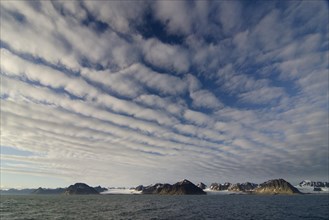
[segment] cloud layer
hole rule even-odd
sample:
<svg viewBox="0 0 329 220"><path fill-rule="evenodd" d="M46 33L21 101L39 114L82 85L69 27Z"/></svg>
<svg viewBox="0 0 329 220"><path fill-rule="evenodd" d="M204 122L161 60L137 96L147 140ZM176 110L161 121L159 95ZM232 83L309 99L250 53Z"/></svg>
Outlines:
<svg viewBox="0 0 329 220"><path fill-rule="evenodd" d="M262 181L270 178L283 177L295 182L305 178L328 179L328 5L325 1L307 2L267 2L249 3L242 1L153 1L124 2L116 1L104 2L90 1L73 2L61 1L52 2L42 1L2 1L1 6L1 146L8 152L1 154L2 185L14 185L13 175L24 180L37 176L41 178L56 178L60 184L75 181L82 181L109 186L148 184L156 182L172 182L186 177L194 181Z"/></svg>

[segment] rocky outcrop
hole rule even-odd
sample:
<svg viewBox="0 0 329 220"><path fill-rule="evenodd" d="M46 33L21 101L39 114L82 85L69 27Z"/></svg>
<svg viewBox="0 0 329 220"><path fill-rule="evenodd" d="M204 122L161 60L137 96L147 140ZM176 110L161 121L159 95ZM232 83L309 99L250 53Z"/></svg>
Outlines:
<svg viewBox="0 0 329 220"><path fill-rule="evenodd" d="M195 195L199 195L206 194L202 189L195 185L191 182L185 179L183 181L179 182L176 183L172 185L170 184L165 184L157 183L157 184L144 187L145 186L139 186L134 189L141 192L142 190L142 194L149 194L170 195L190 195L194 194Z"/></svg>
<svg viewBox="0 0 329 220"><path fill-rule="evenodd" d="M216 191L228 190L228 189L232 184L228 182L227 182L223 184L217 183L213 183L210 185L210 189Z"/></svg>
<svg viewBox="0 0 329 220"><path fill-rule="evenodd" d="M322 188L329 188L329 182L316 181L304 180L297 185L300 187L307 187Z"/></svg>
<svg viewBox="0 0 329 220"><path fill-rule="evenodd" d="M69 195L82 195L95 194L99 194L99 192L92 187L91 187L84 183L77 183L73 185L71 185L65 190L64 194Z"/></svg>
<svg viewBox="0 0 329 220"><path fill-rule="evenodd" d="M137 191L141 191L145 188L144 187L143 185L141 185L137 186L136 188L133 188Z"/></svg>
<svg viewBox="0 0 329 220"><path fill-rule="evenodd" d="M233 184L228 187L228 191L240 192L244 191L240 183L236 183L238 184Z"/></svg>
<svg viewBox="0 0 329 220"><path fill-rule="evenodd" d="M245 183L241 183L241 184L239 183L230 185L228 188L229 191L242 192L246 192L253 191L258 185L258 184L247 182Z"/></svg>
<svg viewBox="0 0 329 220"><path fill-rule="evenodd" d="M232 184L227 182L223 184L217 183L212 183L210 186L210 190L218 191L229 190L227 191L240 192L247 192L251 191L257 187L259 185L257 184L248 182L244 183L240 183Z"/></svg>
<svg viewBox="0 0 329 220"><path fill-rule="evenodd" d="M32 193L35 194L46 194L44 193L45 191L46 190L40 187L39 188L33 191Z"/></svg>
<svg viewBox="0 0 329 220"><path fill-rule="evenodd" d="M270 180L259 185L253 192L256 194L299 194L300 192L298 189L293 186L288 182L283 179L273 179L275 180Z"/></svg>
<svg viewBox="0 0 329 220"><path fill-rule="evenodd" d="M251 191L258 187L258 184L249 182L248 182L241 184L245 192L246 191Z"/></svg>
<svg viewBox="0 0 329 220"><path fill-rule="evenodd" d="M95 189L95 190L100 193L103 192L107 191L109 189L99 186L93 188Z"/></svg>
<svg viewBox="0 0 329 220"><path fill-rule="evenodd" d="M197 187L201 188L203 190L207 188L207 186L203 183L201 182L197 184Z"/></svg>
<svg viewBox="0 0 329 220"><path fill-rule="evenodd" d="M303 193L308 193L306 194L313 193L329 193L329 182L319 181L303 180L303 181L299 183L299 184L295 186L297 189Z"/></svg>
<svg viewBox="0 0 329 220"><path fill-rule="evenodd" d="M47 188L43 188L39 187L39 188L33 191L32 194L45 195L61 194L65 192L66 189L62 188L51 189Z"/></svg>

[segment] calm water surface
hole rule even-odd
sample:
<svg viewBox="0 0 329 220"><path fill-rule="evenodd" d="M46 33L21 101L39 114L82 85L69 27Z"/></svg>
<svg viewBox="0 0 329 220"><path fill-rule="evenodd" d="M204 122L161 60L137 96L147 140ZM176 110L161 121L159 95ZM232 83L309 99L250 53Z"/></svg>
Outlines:
<svg viewBox="0 0 329 220"><path fill-rule="evenodd" d="M23 195L24 196L1 195L0 220L11 219L119 219L281 219L329 219L329 195L267 196L243 195L173 196L141 195L109 195L87 196L61 196L57 195L47 196L39 195L35 196Z"/></svg>

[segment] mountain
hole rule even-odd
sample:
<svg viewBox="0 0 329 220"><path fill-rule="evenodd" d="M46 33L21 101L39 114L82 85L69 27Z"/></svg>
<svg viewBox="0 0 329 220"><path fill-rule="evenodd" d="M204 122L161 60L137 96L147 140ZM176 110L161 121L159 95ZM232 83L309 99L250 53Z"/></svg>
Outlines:
<svg viewBox="0 0 329 220"><path fill-rule="evenodd" d="M314 187L322 188L326 187L324 188L329 188L329 182L316 181L304 180L298 185L301 187L307 187L305 186Z"/></svg>
<svg viewBox="0 0 329 220"><path fill-rule="evenodd" d="M122 188L106 188L99 186L95 187L91 187L83 183L77 183L66 188L59 188L53 189L40 187L36 189L0 189L0 195L25 195L32 194L41 195L46 194L50 195L63 194L71 195L80 194L98 194L102 193L107 194L152 194L171 195L194 194L206 194L206 192L212 194L243 194L247 193L256 194L285 194L308 193L329 193L329 182L304 180L294 187L288 182L283 179L278 179L270 180L258 185L250 182L233 184L228 182L223 184L217 183L212 183L208 189L205 184L201 182L196 185L185 179L172 185L165 183L167 184L158 183L154 185L146 186L140 185L135 188L128 189ZM110 193L106 193L107 190Z"/></svg>
<svg viewBox="0 0 329 220"><path fill-rule="evenodd" d="M227 183L222 184L218 183L212 183L210 186L210 190L217 191L222 191L226 190L236 192L246 192L254 190L258 185L258 184L248 182L244 183L238 183L234 184L226 182Z"/></svg>
<svg viewBox="0 0 329 220"><path fill-rule="evenodd" d="M258 186L253 192L256 194L299 194L300 192L298 189L293 186L288 182L283 179L273 179L275 180L270 180L263 183Z"/></svg>
<svg viewBox="0 0 329 220"><path fill-rule="evenodd" d="M203 190L207 188L207 186L203 183L201 182L197 184L197 187L201 188Z"/></svg>
<svg viewBox="0 0 329 220"><path fill-rule="evenodd" d="M195 185L191 182L185 179L183 181L179 182L178 182L172 185L168 184L164 184L158 183L157 184L144 187L145 186L139 186L134 189L141 192L142 190L142 194L150 194L171 195L179 195L196 194L203 195L201 194L206 194L202 189Z"/></svg>
<svg viewBox="0 0 329 220"><path fill-rule="evenodd" d="M100 193L107 191L108 191L108 189L104 187L98 186L93 188L95 189L95 190Z"/></svg>
<svg viewBox="0 0 329 220"><path fill-rule="evenodd" d="M212 183L210 186L210 190L219 191L228 190L228 189L232 184L228 182L227 182L223 184L217 183Z"/></svg>
<svg viewBox="0 0 329 220"><path fill-rule="evenodd" d="M232 184L228 187L228 191L242 192L246 192L253 191L258 185L258 184L247 182L246 183L242 183Z"/></svg>
<svg viewBox="0 0 329 220"><path fill-rule="evenodd" d="M64 194L69 195L80 195L95 194L99 194L99 192L92 187L91 187L84 183L76 183L73 185L71 185L65 190Z"/></svg>
<svg viewBox="0 0 329 220"><path fill-rule="evenodd" d="M135 190L138 191L143 191L144 190L144 186L142 185L140 185L136 187Z"/></svg>
<svg viewBox="0 0 329 220"><path fill-rule="evenodd" d="M329 193L329 182L318 181L304 180L303 181L299 183L296 187L297 189L303 193L321 193L321 192L325 193Z"/></svg>
<svg viewBox="0 0 329 220"><path fill-rule="evenodd" d="M298 189L294 187L288 182L283 179L273 179L275 180L270 180L259 185L251 182L241 183L232 184L227 182L223 184L217 183L212 183L209 188L205 191L209 190L209 192L223 191L237 193L243 192L242 193L264 194L290 194L301 193Z"/></svg>
<svg viewBox="0 0 329 220"><path fill-rule="evenodd" d="M18 189L10 188L12 189L5 190L1 189L0 192L1 195L27 195L33 193L33 191L37 190L35 189Z"/></svg>
<svg viewBox="0 0 329 220"><path fill-rule="evenodd" d="M64 188L48 189L39 187L39 188L33 191L32 194L60 194L64 193L66 189Z"/></svg>

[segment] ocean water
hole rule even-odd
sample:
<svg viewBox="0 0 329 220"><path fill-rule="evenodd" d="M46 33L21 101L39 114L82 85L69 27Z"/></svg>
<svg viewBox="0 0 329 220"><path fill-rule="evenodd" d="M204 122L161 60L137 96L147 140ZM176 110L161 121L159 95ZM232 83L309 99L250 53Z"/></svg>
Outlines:
<svg viewBox="0 0 329 220"><path fill-rule="evenodd" d="M285 196L281 195L273 196L240 195L202 195L196 196L192 195L178 196L138 195L107 195L73 196L53 195L49 196L43 195L20 195L22 196L5 195L1 195L0 220L11 219L115 219L222 219L272 219L308 219L312 220L319 219L329 219L329 194L326 195L303 195Z"/></svg>

